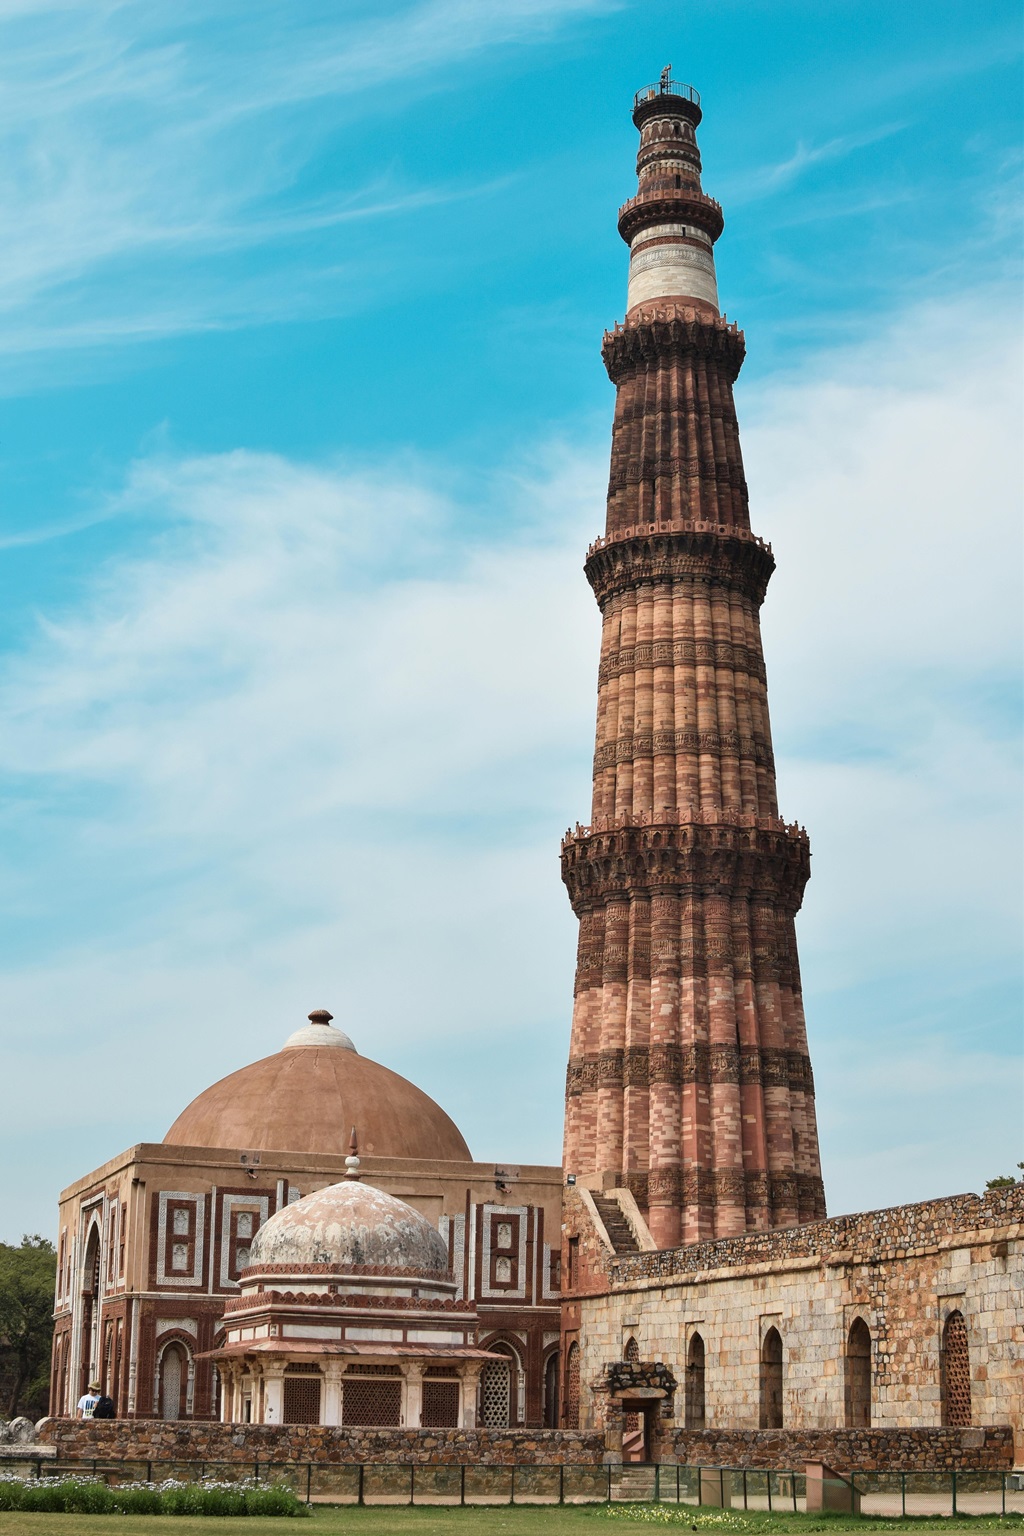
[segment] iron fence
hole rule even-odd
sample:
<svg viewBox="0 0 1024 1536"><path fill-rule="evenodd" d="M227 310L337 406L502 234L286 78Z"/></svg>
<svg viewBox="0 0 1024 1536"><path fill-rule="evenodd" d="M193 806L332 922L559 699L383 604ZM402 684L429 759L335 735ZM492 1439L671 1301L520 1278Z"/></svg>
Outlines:
<svg viewBox="0 0 1024 1536"><path fill-rule="evenodd" d="M345 1505L454 1505L664 1503L771 1511L807 1511L809 1481L804 1471L634 1463L538 1465L531 1463L422 1464L417 1462L353 1463L169 1459L47 1459L29 1452L16 1461L25 1474L39 1479L82 1475L110 1482L252 1482L284 1483L306 1502ZM1019 1474L994 1471L937 1470L920 1472L859 1472L812 1481L812 1508L859 1509L864 1514L891 1516L1024 1513L1024 1481Z"/></svg>

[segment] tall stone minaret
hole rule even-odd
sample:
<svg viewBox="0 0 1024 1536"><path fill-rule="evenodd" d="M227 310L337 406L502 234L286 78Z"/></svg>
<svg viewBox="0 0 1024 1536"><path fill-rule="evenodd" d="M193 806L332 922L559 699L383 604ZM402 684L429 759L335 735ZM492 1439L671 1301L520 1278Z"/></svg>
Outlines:
<svg viewBox="0 0 1024 1536"><path fill-rule="evenodd" d="M744 337L719 311L713 248L724 227L721 206L703 192L695 130L702 118L696 91L671 81L665 71L659 84L637 93L632 117L640 133L637 194L621 208L617 227L631 250L626 318L604 337L603 360L617 389L605 534L590 549L585 567L603 619L591 824L567 835L561 868L580 927L565 1129L565 1169L586 1183L631 1188L659 1247L821 1218L825 1211L794 926L810 867L807 835L779 818L758 613L775 563L770 548L751 532L732 387L744 357Z"/></svg>

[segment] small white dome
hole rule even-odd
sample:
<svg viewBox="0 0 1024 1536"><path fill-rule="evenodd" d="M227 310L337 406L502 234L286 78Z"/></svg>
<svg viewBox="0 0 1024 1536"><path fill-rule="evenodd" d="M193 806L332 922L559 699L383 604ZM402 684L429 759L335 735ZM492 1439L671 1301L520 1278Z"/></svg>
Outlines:
<svg viewBox="0 0 1024 1536"><path fill-rule="evenodd" d="M251 1244L249 1272L271 1265L299 1269L323 1265L345 1269L383 1268L406 1270L425 1277L449 1274L447 1244L427 1219L405 1202L354 1179L322 1189L279 1211L262 1226Z"/></svg>
<svg viewBox="0 0 1024 1536"><path fill-rule="evenodd" d="M331 1024L332 1015L326 1009L315 1010L308 1016L310 1022L292 1033L285 1042L282 1049L289 1049L298 1047L339 1048L355 1052L356 1048L350 1038L342 1031Z"/></svg>

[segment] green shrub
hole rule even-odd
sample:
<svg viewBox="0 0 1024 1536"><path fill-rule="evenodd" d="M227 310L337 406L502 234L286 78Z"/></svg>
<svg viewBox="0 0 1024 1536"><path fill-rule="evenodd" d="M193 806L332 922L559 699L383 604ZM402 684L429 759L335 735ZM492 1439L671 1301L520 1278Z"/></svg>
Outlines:
<svg viewBox="0 0 1024 1536"><path fill-rule="evenodd" d="M247 1481L236 1483L180 1483L107 1485L98 1479L82 1478L24 1479L0 1476L0 1511L19 1510L44 1513L100 1514L105 1513L219 1516L275 1515L306 1517L311 1512L286 1485L257 1485Z"/></svg>

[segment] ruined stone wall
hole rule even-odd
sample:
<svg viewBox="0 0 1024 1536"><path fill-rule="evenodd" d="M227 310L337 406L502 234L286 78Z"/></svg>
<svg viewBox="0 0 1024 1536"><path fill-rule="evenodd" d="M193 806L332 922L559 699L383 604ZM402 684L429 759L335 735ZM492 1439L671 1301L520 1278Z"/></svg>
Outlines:
<svg viewBox="0 0 1024 1536"><path fill-rule="evenodd" d="M853 1320L860 1318L870 1331L870 1427L883 1430L938 1429L944 1419L941 1361L943 1329L952 1312L964 1316L970 1359L970 1418L972 1426L1013 1426L1019 1455L1024 1455L1021 1357L1024 1332L1020 1299L1024 1273L1024 1187L985 1195L957 1197L663 1252L638 1254L610 1260L607 1292L579 1298L578 1336L582 1353L580 1427L596 1426L600 1416L593 1390L611 1360L621 1359L626 1338L636 1337L642 1359L664 1361L684 1383L690 1339L699 1332L705 1347L705 1426L723 1430L757 1430L762 1422L761 1353L767 1331L777 1328L783 1344L782 1423L787 1431L833 1431L847 1424L847 1344ZM684 1391L676 1399L676 1424L684 1417Z"/></svg>
<svg viewBox="0 0 1024 1536"><path fill-rule="evenodd" d="M1013 1436L1009 1427L985 1429L824 1430L820 1431L678 1431L666 1437L662 1459L686 1465L706 1465L748 1469L801 1469L806 1461L821 1461L835 1470L845 1472L888 1470L914 1472L959 1469L1011 1470L1013 1463Z"/></svg>
<svg viewBox="0 0 1024 1536"><path fill-rule="evenodd" d="M105 1422L47 1419L39 1427L40 1444L55 1447L59 1459L102 1459L138 1461L198 1460L243 1463L261 1462L312 1461L327 1464L472 1464L599 1465L605 1449L602 1435L555 1430L502 1431L445 1429L382 1429L309 1425L251 1425L118 1420Z"/></svg>

